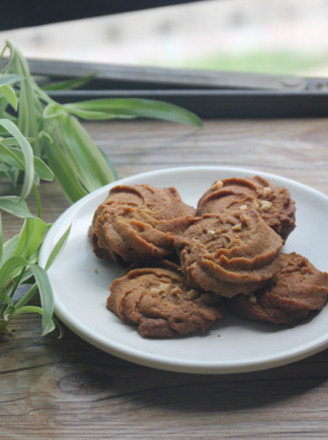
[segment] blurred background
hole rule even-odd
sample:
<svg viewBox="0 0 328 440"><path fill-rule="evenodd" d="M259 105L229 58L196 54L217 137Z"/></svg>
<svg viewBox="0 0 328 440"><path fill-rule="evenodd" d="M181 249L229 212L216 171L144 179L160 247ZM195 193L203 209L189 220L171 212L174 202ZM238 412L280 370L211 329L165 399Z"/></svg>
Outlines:
<svg viewBox="0 0 328 440"><path fill-rule="evenodd" d="M260 0L212 0L113 15L0 32L0 41L2 45L8 37L15 41L26 57L35 58L68 60L130 65L147 65L167 67L182 67L271 73L296 74L310 76L328 76L328 0L275 0L271 2Z"/></svg>

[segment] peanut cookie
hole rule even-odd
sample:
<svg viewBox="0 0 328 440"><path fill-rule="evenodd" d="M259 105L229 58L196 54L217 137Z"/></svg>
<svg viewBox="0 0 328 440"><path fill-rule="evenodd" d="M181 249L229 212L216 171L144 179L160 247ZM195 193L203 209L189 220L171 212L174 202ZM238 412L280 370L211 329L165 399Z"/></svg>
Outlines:
<svg viewBox="0 0 328 440"><path fill-rule="evenodd" d="M230 178L214 182L210 189L205 192L198 202L197 215L201 215L207 213L219 213L237 209L244 207L252 208L258 212L267 224L271 227L285 240L295 227L295 204L286 188L276 186L270 183L265 179L259 176L252 178Z"/></svg>
<svg viewBox="0 0 328 440"><path fill-rule="evenodd" d="M190 225L183 234L176 238L175 245L180 259L181 269L189 283L197 288L213 292L226 297L232 297L240 293L247 294L259 289L266 281L272 277L276 270L276 257L282 246L283 242L280 236L264 222L258 213L252 210L238 210L220 214L207 214L190 220Z"/></svg>
<svg viewBox="0 0 328 440"><path fill-rule="evenodd" d="M138 332L145 338L169 338L177 334L186 335L197 332L205 333L216 320L222 317L217 296L197 291L187 286L182 275L172 270L151 267L131 270L125 275L113 281L110 287L111 293L107 301L107 308L113 312L123 321L138 328Z"/></svg>
<svg viewBox="0 0 328 440"><path fill-rule="evenodd" d="M181 232L184 228L186 223L186 218L194 213L194 209L183 202L175 188L155 188L148 185L135 185L133 186L116 186L109 193L105 201L99 206L94 214L89 233L93 246L94 251L98 257L108 259L122 265L139 260L145 261L169 256L174 253L174 235Z"/></svg>
<svg viewBox="0 0 328 440"><path fill-rule="evenodd" d="M277 324L294 324L300 320L308 316L311 311L320 311L327 301L328 291L328 273L319 271L304 257L294 252L289 254L282 253L278 258L279 264L278 270L271 280L264 288L249 296L239 295L234 298L229 302L232 310L240 316L259 321L265 321Z"/></svg>

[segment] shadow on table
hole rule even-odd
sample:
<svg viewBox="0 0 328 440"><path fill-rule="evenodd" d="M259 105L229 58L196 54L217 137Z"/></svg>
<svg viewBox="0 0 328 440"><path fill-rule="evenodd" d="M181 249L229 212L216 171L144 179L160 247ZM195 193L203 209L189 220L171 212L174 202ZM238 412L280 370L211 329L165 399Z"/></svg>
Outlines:
<svg viewBox="0 0 328 440"><path fill-rule="evenodd" d="M63 367L57 382L58 391L79 396L87 395L94 403L124 401L137 407L151 406L164 407L179 411L226 411L239 409L260 407L301 396L322 384L327 378L328 350L302 361L285 366L259 372L238 374L218 375L185 374L159 370L141 366L120 359L96 349L66 330L64 339L47 347L51 350L51 355L60 359Z"/></svg>

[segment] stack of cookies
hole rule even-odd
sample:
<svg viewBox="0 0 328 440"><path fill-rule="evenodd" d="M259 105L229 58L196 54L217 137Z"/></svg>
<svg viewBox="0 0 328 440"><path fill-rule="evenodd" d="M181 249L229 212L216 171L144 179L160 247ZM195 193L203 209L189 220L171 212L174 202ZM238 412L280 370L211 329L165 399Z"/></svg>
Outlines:
<svg viewBox="0 0 328 440"><path fill-rule="evenodd" d="M252 178L232 178L215 181L199 200L196 208L186 205L175 188L156 188L149 185L117 186L112 188L104 202L99 206L94 214L89 233L95 255L121 265L124 273L111 284L107 307L123 321L136 327L143 337L156 338L168 338L177 334L186 335L197 332L205 333L227 310L244 318L272 323L293 325L324 306L328 295L328 273L318 271L305 257L295 253L283 253L282 248L288 236L295 227L295 204L286 188L275 186L262 177L256 176Z"/></svg>

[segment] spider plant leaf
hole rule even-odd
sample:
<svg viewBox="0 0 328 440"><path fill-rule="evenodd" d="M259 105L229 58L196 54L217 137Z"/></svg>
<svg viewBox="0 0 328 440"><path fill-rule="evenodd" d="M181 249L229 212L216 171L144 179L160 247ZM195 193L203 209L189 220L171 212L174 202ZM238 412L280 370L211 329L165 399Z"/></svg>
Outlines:
<svg viewBox="0 0 328 440"><path fill-rule="evenodd" d="M79 180L89 193L94 190L115 180L115 177L104 159L102 154L94 143L89 135L75 117L65 114L56 118L56 136L61 146L66 154L69 158L75 170Z"/></svg>
<svg viewBox="0 0 328 440"><path fill-rule="evenodd" d="M60 238L52 250L50 254L46 263L45 270L48 270L61 250L65 244L68 238L70 232L71 226L69 226L65 232Z"/></svg>
<svg viewBox="0 0 328 440"><path fill-rule="evenodd" d="M32 273L38 286L40 297L42 309L42 335L45 335L55 329L54 323L52 319L54 307L53 293L52 289L47 273L44 269L37 265L31 265L30 269Z"/></svg>
<svg viewBox="0 0 328 440"><path fill-rule="evenodd" d="M0 199L0 210L3 210L15 216L22 218L30 218L35 217L31 212L28 207L28 206L24 200L17 196L1 196Z"/></svg>
<svg viewBox="0 0 328 440"><path fill-rule="evenodd" d="M34 180L34 169L33 154L33 150L30 144L17 127L13 122L7 119L0 119L0 126L4 127L11 135L15 137L24 157L24 178L22 186L20 195L21 199L25 199L30 192L32 188Z"/></svg>
<svg viewBox="0 0 328 440"><path fill-rule="evenodd" d="M31 218L25 219L24 223L18 237L18 239L14 253L15 256L20 256L28 260L30 259L39 248L43 240L45 232L47 228L47 224L39 218L35 217L36 218Z"/></svg>
<svg viewBox="0 0 328 440"><path fill-rule="evenodd" d="M196 115L188 110L173 104L161 101L135 98L116 98L114 99L100 99L64 104L64 107L73 114L82 118L89 119L110 119L124 117L136 117L157 119L199 126L203 125L201 119Z"/></svg>
<svg viewBox="0 0 328 440"><path fill-rule="evenodd" d="M24 171L25 168L24 163L24 157L22 151L15 147L9 148L1 141L0 143L0 147L1 161L5 162L14 168ZM54 175L52 171L44 161L34 155L33 159L35 175L37 175L40 179L50 181L54 180Z"/></svg>
<svg viewBox="0 0 328 440"><path fill-rule="evenodd" d="M61 81L44 85L40 88L45 91L49 92L50 91L58 91L75 89L80 87L84 85L90 81L95 77L95 74L91 74L80 78L75 78L64 81Z"/></svg>
<svg viewBox="0 0 328 440"><path fill-rule="evenodd" d="M5 98L14 110L17 111L18 102L18 98L15 91L13 87L9 85L0 85L0 98L1 96L1 95Z"/></svg>
<svg viewBox="0 0 328 440"><path fill-rule="evenodd" d="M47 145L46 148L47 155L50 166L55 176L56 180L59 184L70 201L74 202L78 200L87 194L87 192L83 187L80 182L76 174L76 171L72 165L71 161L67 157L61 149L57 142L53 141L52 143Z"/></svg>

